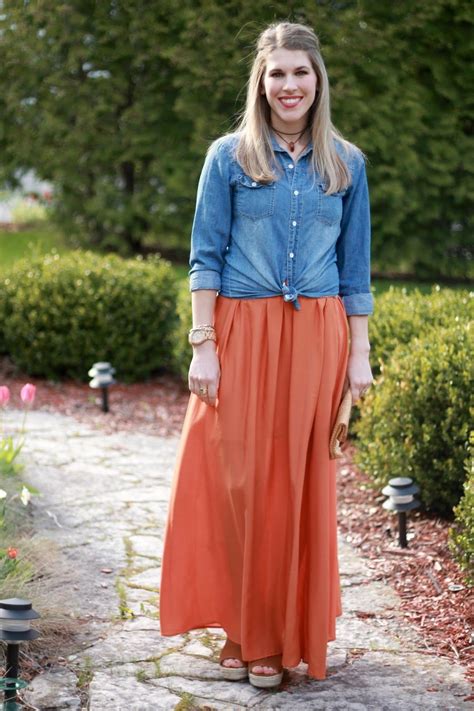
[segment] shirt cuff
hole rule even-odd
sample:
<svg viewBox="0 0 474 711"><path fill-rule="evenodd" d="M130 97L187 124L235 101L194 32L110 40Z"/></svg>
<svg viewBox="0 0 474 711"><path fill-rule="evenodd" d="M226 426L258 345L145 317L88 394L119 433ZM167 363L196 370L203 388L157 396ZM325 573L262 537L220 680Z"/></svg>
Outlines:
<svg viewBox="0 0 474 711"><path fill-rule="evenodd" d="M373 314L374 308L374 299L372 293L363 293L347 295L342 297L347 316L348 315L369 315Z"/></svg>
<svg viewBox="0 0 474 711"><path fill-rule="evenodd" d="M189 290L192 291L204 289L219 291L221 287L221 276L217 271L211 270L198 270L190 274L189 286Z"/></svg>

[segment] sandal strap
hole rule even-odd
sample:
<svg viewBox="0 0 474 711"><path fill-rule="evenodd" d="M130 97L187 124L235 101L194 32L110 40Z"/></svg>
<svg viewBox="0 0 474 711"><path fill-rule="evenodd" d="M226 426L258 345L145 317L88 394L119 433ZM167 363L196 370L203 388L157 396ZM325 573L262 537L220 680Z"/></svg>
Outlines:
<svg viewBox="0 0 474 711"><path fill-rule="evenodd" d="M283 669L282 664L282 654L277 654L279 655L275 655L253 660L249 664L249 670L254 674L253 669L257 666L261 666L270 667L274 669L276 674L280 674ZM272 676L261 672L257 672L257 674L261 674L263 676Z"/></svg>

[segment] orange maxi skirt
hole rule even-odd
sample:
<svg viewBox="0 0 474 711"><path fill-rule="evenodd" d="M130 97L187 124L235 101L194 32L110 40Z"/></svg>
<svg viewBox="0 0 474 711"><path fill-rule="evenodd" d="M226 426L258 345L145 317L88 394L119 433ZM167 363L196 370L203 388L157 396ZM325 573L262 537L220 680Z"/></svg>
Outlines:
<svg viewBox="0 0 474 711"><path fill-rule="evenodd" d="M210 406L191 393L186 413L174 473L164 543L160 596L161 635L170 636L197 628L222 627L230 639L242 645L242 657L245 661L282 653L283 667L296 667L302 660L308 664L308 675L322 680L326 676L326 643L335 638L335 621L341 610L337 552L336 465L329 457L329 438L342 394L348 358L349 329L343 302L339 296L312 298L299 296L301 311L279 297L244 299L217 296L214 320L221 374L216 407Z"/></svg>

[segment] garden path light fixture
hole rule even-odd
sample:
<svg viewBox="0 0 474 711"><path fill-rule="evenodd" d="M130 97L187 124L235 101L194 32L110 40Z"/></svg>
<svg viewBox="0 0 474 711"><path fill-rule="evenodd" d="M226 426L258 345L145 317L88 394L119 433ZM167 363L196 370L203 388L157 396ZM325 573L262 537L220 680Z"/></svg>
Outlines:
<svg viewBox="0 0 474 711"><path fill-rule="evenodd" d="M388 485L381 491L385 496L389 497L383 504L384 509L398 512L399 538L399 544L401 548L407 548L406 523L406 512L416 508L421 504L413 496L419 492L419 488L409 477L399 477L389 480Z"/></svg>
<svg viewBox="0 0 474 711"><path fill-rule="evenodd" d="M96 362L88 372L88 374L92 379L89 385L92 388L101 388L102 394L102 408L103 412L109 412L108 391L109 386L116 383L116 381L113 376L116 372L109 362Z"/></svg>
<svg viewBox="0 0 474 711"><path fill-rule="evenodd" d="M0 599L0 640L7 642L6 659L6 675L0 679L0 690L5 691L5 701L2 708L6 711L12 711L16 708L17 690L27 686L27 682L18 678L19 644L24 641L30 641L40 636L39 632L30 627L30 620L40 618L39 613L34 610L30 601L19 598Z"/></svg>

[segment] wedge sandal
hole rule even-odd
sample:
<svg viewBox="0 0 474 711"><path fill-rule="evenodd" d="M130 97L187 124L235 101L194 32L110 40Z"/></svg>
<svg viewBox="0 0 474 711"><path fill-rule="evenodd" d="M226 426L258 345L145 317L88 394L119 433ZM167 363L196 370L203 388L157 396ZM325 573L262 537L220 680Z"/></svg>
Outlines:
<svg viewBox="0 0 474 711"><path fill-rule="evenodd" d="M249 662L248 673L250 683L255 687L264 688L269 688L278 686L282 681L283 677L282 656L281 654L259 659ZM255 673L253 669L258 666L262 666L271 667L278 672L274 674Z"/></svg>
<svg viewBox="0 0 474 711"><path fill-rule="evenodd" d="M248 664L241 659L241 646L231 640L227 639L221 651L219 660L221 677L224 679L234 681L245 679L248 677ZM244 665L237 667L231 667L223 665L223 662L228 659L237 659Z"/></svg>

